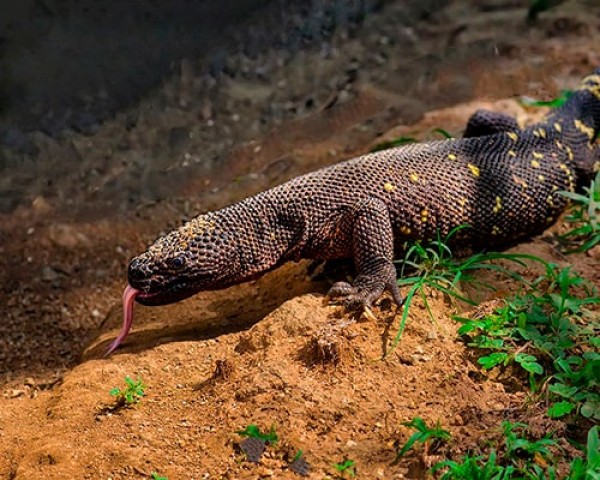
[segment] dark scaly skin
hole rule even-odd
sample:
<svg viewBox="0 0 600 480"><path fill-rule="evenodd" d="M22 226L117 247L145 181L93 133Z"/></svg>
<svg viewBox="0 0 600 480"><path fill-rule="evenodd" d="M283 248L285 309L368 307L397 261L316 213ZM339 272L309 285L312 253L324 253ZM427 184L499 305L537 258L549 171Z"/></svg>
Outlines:
<svg viewBox="0 0 600 480"><path fill-rule="evenodd" d="M348 308L370 306L387 288L398 305L402 304L392 260L405 240L433 239L438 230L443 237L459 225L467 224L471 227L461 230L454 241L462 247L474 249L502 245L542 232L557 219L568 202L558 191L573 191L591 179L599 152L594 139L600 128L600 73L599 69L586 78L566 104L549 114L543 122L521 130L511 116L480 110L471 117L463 138L410 145L369 154L295 178L283 184L220 210L201 215L156 241L148 250L131 261L128 274L130 286L139 291L136 300L149 306L179 301L200 291L219 289L254 279L288 261L304 258L316 259L353 258L358 274L352 284L341 282L334 284L328 295L340 298Z"/></svg>

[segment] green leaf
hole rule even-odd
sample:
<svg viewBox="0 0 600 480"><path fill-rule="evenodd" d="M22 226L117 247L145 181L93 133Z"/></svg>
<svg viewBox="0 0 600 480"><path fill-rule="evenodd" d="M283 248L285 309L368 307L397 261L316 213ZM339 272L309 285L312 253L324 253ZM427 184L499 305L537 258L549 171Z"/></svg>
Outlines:
<svg viewBox="0 0 600 480"><path fill-rule="evenodd" d="M509 358L509 354L502 352L495 352L489 355L479 358L478 362L483 368L488 370L496 366L505 362Z"/></svg>
<svg viewBox="0 0 600 480"><path fill-rule="evenodd" d="M600 402L592 400L589 400L583 404L580 411L582 416L587 417L585 418L596 420L596 421L600 420Z"/></svg>
<svg viewBox="0 0 600 480"><path fill-rule="evenodd" d="M565 401L561 401L563 402L558 402L553 405L547 411L547 415L552 418L557 418L561 417L570 413L575 409L575 405L573 403Z"/></svg>
<svg viewBox="0 0 600 480"><path fill-rule="evenodd" d="M544 371L542 366L539 363L535 362L519 362L522 368L528 372L534 374L543 374Z"/></svg>
<svg viewBox="0 0 600 480"><path fill-rule="evenodd" d="M385 150L412 143L416 142L416 139L412 137L399 137L394 139L380 143L374 146L370 151L375 152Z"/></svg>
<svg viewBox="0 0 600 480"><path fill-rule="evenodd" d="M551 384L548 388L549 391L565 398L571 398L579 390L578 387L573 386L569 386L561 383L557 383L555 384Z"/></svg>

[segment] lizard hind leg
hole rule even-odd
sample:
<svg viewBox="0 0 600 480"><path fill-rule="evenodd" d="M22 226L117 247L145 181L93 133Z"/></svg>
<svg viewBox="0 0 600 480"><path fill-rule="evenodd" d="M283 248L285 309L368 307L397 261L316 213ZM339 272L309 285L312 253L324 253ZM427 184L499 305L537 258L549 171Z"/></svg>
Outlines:
<svg viewBox="0 0 600 480"><path fill-rule="evenodd" d="M396 272L393 262L393 232L388 209L384 202L378 199L370 198L359 203L351 213L352 217L352 252L358 274L352 284L345 282L336 282L327 293L331 298L340 299L342 304L350 310L370 308L372 303L380 297L384 291L388 289L399 308L404 303L396 282Z"/></svg>
<svg viewBox="0 0 600 480"><path fill-rule="evenodd" d="M521 130L516 119L512 116L500 112L496 112L484 109L479 109L470 116L467 125L463 134L463 138L467 138L478 137L513 131L516 132Z"/></svg>

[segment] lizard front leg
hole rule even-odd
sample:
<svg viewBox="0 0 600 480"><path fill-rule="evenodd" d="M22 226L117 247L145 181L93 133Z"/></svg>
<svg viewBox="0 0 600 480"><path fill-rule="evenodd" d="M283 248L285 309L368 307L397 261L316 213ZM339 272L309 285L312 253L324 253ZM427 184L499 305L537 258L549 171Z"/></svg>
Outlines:
<svg viewBox="0 0 600 480"><path fill-rule="evenodd" d="M398 306L403 305L403 299L399 291L396 281L396 272L393 262L393 232L388 207L380 200L371 198L359 203L354 210L348 214L352 216L349 223L351 230L352 252L358 275L352 284L345 282L336 282L329 291L328 295L333 298L342 298L343 305L349 309L354 309L370 307L374 301L380 297L384 290L389 290Z"/></svg>

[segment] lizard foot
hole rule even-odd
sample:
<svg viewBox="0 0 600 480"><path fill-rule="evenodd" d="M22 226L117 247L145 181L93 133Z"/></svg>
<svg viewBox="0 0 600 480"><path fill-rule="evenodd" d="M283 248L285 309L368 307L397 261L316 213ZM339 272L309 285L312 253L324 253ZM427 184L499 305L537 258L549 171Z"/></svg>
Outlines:
<svg viewBox="0 0 600 480"><path fill-rule="evenodd" d="M333 299L340 299L342 305L348 310L366 310L371 308L373 302L379 298L386 289L389 290L396 304L401 307L404 302L395 280L388 282L382 282L367 276L359 275L356 279L353 286L346 282L336 282L330 289L327 295Z"/></svg>

